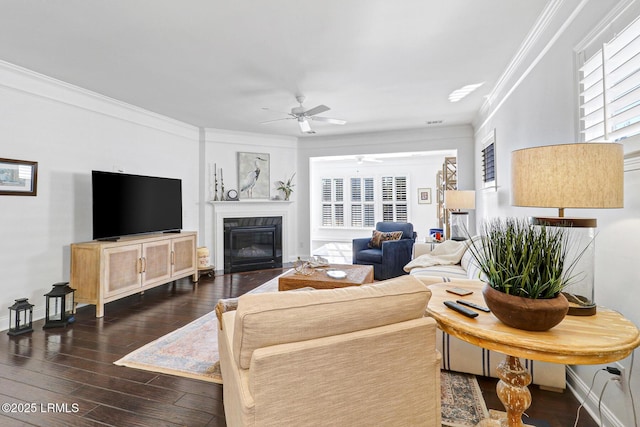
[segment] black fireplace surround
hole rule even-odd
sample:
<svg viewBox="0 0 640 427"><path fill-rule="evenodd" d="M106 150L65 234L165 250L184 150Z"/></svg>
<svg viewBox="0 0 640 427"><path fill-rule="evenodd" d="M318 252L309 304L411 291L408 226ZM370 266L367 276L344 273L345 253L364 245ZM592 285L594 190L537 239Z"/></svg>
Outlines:
<svg viewBox="0 0 640 427"><path fill-rule="evenodd" d="M223 223L224 233L224 273L230 273L271 268L282 268L282 216L271 217L225 218Z"/></svg>

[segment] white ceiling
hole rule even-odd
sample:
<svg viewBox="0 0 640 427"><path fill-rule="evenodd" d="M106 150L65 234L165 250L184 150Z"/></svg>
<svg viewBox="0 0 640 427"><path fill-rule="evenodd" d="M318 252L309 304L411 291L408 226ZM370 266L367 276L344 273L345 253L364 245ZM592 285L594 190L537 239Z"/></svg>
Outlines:
<svg viewBox="0 0 640 427"><path fill-rule="evenodd" d="M321 116L348 120L344 126L312 122L316 135L324 135L426 127L426 121L443 121L442 125L469 123L520 47L548 0L149 0L0 0L0 59L95 92L201 127L296 136L302 136L294 119L265 124L259 122L283 117L296 105L295 94L304 94L306 109L322 103L332 108ZM465 85L486 82L480 89L458 103L449 103L447 94Z"/></svg>

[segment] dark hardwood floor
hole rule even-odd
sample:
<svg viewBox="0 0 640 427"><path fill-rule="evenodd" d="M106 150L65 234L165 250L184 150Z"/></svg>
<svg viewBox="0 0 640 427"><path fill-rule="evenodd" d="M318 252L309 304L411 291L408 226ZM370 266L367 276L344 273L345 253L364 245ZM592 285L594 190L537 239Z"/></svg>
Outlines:
<svg viewBox="0 0 640 427"><path fill-rule="evenodd" d="M225 426L221 385L116 366L112 363L139 347L192 321L212 310L218 299L241 295L284 271L276 269L201 278L195 289L189 280L180 280L174 285L166 285L106 305L104 318L96 319L94 306L81 307L76 314L76 322L66 328L42 329L42 321L34 322L34 332L16 337L0 332L0 344L6 349L0 356L0 403L6 404L0 414L0 426L41 426L45 427L94 426L190 426ZM543 391L532 386L533 404L528 413L531 417L547 420L552 427L572 427L578 402L568 391L561 394ZM501 409L501 405L495 394L496 379L480 378L479 382L489 408ZM597 426L583 410L579 427Z"/></svg>

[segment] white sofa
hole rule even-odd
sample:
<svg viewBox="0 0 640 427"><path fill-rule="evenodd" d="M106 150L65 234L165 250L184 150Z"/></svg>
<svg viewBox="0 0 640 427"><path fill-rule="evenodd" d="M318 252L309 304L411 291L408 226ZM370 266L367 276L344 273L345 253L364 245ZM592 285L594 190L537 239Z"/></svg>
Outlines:
<svg viewBox="0 0 640 427"><path fill-rule="evenodd" d="M442 355L442 369L469 373L484 376L497 377L496 369L499 363L504 359L504 355L468 343L451 336L438 330L437 337L437 346ZM434 265L426 267L417 267L409 268L409 274L418 278L427 285L445 282L458 282L462 283L470 280L477 281L480 276L480 270L474 260L470 250L465 249L459 263L448 265ZM522 362L532 375L532 382L547 390L562 391L566 388L566 365L524 359ZM431 251L439 244L423 243L415 243L413 250L412 262L407 265L420 264L419 256L424 255L428 258ZM455 247L452 242L446 244Z"/></svg>
<svg viewBox="0 0 640 427"><path fill-rule="evenodd" d="M246 294L238 297L236 311L217 310L221 318L219 345L221 371L224 379L224 407L228 426L308 426L327 425L350 426L410 426L440 427L440 356L435 347L436 324L434 320L423 316L432 292L419 280L408 275L372 284L337 289Z"/></svg>

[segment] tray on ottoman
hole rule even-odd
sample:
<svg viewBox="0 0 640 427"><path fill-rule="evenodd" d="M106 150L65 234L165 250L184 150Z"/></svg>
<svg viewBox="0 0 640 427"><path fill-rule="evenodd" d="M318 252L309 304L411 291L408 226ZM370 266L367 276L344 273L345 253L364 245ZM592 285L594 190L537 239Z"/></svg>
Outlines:
<svg viewBox="0 0 640 427"><path fill-rule="evenodd" d="M313 273L309 275L297 274L293 269L279 278L279 291L283 291L302 288L303 287L312 287L316 289L328 289L366 284L374 282L373 267L368 265L330 265L332 266L313 269ZM341 278L336 278L332 277L327 273L341 271L345 272L345 277Z"/></svg>

